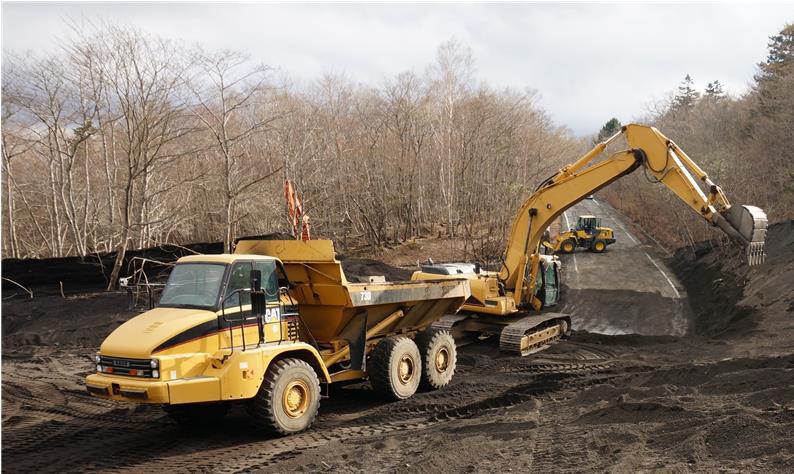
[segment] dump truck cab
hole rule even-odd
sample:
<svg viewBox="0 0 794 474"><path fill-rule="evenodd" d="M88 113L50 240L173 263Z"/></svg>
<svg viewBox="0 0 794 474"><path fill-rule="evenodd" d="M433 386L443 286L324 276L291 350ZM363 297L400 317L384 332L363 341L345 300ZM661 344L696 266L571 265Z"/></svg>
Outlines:
<svg viewBox="0 0 794 474"><path fill-rule="evenodd" d="M238 377L244 380L261 375L270 361L281 353L294 352L312 363L318 370L318 375L328 381L328 374L316 349L298 339L295 333L297 309L280 298L280 285L287 283L281 262L277 258L255 255L198 255L180 258L175 264L156 307L122 324L105 339L96 357L96 374L87 377L87 388L90 393L114 399L150 403L177 404L210 402L248 398L259 388L234 382ZM260 278L264 317L258 318L251 314L252 274Z"/></svg>
<svg viewBox="0 0 794 474"><path fill-rule="evenodd" d="M465 279L416 282L349 283L329 241L238 241L235 254L187 256L176 261L156 307L125 322L106 338L96 355L96 372L85 379L88 392L97 397L129 402L162 404L172 417L182 424L214 419L225 414L231 402L245 402L251 420L266 431L284 435L300 432L310 426L317 412L323 385L369 378L375 390L389 400L411 397L421 384L438 390L450 382L455 370L455 341L449 333L427 329L446 313L455 313L471 293Z"/></svg>

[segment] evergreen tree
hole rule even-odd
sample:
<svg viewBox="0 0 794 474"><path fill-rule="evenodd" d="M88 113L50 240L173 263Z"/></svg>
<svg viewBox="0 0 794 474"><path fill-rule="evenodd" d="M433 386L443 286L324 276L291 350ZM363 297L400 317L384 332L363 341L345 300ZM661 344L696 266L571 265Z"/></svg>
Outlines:
<svg viewBox="0 0 794 474"><path fill-rule="evenodd" d="M718 80L708 83L705 90L705 95L717 99L724 98L725 94L723 86Z"/></svg>
<svg viewBox="0 0 794 474"><path fill-rule="evenodd" d="M790 79L794 74L794 24L789 24L778 34L770 37L768 58L763 62L759 64L759 71L755 76L759 111L764 114L776 113L780 107L780 98L786 95L789 88Z"/></svg>
<svg viewBox="0 0 794 474"><path fill-rule="evenodd" d="M619 132L622 127L621 123L618 119L613 117L603 125L593 143L594 145L603 141L614 135L615 133Z"/></svg>
<svg viewBox="0 0 794 474"><path fill-rule="evenodd" d="M672 106L673 110L689 110L695 106L700 96L700 94L695 90L693 81L690 75L688 73L678 88L678 92L674 98Z"/></svg>
<svg viewBox="0 0 794 474"><path fill-rule="evenodd" d="M788 73L791 69L792 59L794 59L794 24L787 24L779 34L770 37L768 58L764 62L759 64L759 72L755 77L756 81L760 83Z"/></svg>

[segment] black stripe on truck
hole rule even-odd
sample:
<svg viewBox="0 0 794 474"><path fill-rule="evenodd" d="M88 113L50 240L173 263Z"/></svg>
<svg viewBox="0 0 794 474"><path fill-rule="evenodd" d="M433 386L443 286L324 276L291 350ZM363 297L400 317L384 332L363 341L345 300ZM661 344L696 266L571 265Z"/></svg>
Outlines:
<svg viewBox="0 0 794 474"><path fill-rule="evenodd" d="M159 352L171 347L193 340L202 338L218 332L220 330L219 321L215 319L200 324L184 331L172 337L161 344L154 349L153 353Z"/></svg>
<svg viewBox="0 0 794 474"><path fill-rule="evenodd" d="M156 353L181 344L206 337L224 331L228 330L230 325L236 330L240 327L240 322L225 323L219 319L207 321L184 331L170 338L155 348L152 352ZM244 327L258 326L254 318L254 322L245 324Z"/></svg>

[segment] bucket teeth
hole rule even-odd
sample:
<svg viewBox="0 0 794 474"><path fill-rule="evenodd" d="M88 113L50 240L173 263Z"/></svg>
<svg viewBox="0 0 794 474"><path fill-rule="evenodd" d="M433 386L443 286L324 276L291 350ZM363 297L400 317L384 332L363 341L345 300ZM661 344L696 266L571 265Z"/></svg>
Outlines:
<svg viewBox="0 0 794 474"><path fill-rule="evenodd" d="M747 248L747 254L748 264L750 266L763 264L765 259L765 242L751 242Z"/></svg>

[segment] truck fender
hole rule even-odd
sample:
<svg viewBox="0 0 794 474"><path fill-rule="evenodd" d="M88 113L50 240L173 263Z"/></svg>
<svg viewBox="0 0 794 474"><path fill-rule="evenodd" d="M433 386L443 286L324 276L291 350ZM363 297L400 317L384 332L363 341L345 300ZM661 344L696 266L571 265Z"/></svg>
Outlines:
<svg viewBox="0 0 794 474"><path fill-rule="evenodd" d="M277 353L267 362L265 370L269 369L270 365L279 360L290 358L296 358L305 361L314 369L322 383L331 383L331 377L318 351L311 345L304 343L297 343L291 345L279 347L281 350Z"/></svg>

